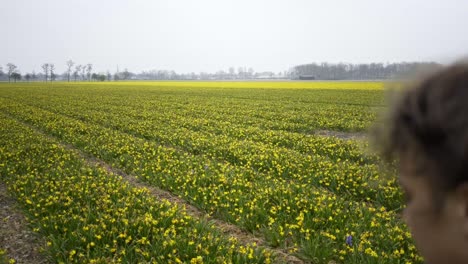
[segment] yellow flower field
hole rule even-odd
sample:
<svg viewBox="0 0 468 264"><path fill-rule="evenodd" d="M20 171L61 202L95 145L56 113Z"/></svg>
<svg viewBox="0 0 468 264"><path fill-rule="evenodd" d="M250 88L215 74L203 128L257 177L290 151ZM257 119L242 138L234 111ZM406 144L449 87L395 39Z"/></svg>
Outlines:
<svg viewBox="0 0 468 264"><path fill-rule="evenodd" d="M263 240L267 246L295 256L305 262L326 263L421 263L407 228L399 217L402 207L402 196L394 176L384 176L379 166L379 158L367 151L366 130L375 122L378 112L386 108L383 83L371 82L119 82L115 83L32 83L0 84L0 117L3 125L1 131L0 180L6 183L11 193L23 207L36 231L50 242L45 251L53 262L138 262L145 261L159 263L265 263L280 261L267 249L234 241L208 224L195 219L176 205L156 200L146 192L131 186L124 180L106 171L91 166L73 153L78 151L103 161L110 166L136 176L147 184L171 192L218 220L233 224Z"/></svg>

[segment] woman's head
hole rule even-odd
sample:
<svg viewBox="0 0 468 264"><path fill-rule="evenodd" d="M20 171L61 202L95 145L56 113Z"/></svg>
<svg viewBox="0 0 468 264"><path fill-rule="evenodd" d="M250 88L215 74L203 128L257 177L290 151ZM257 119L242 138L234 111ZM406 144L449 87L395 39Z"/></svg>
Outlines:
<svg viewBox="0 0 468 264"><path fill-rule="evenodd" d="M386 157L391 159L396 158L399 166L401 184L407 197L407 206L405 210L405 219L412 232L417 245L423 256L430 263L468 263L468 64L458 64L442 70L423 80L409 89L405 90L397 102L392 108L383 133L385 138L383 150Z"/></svg>

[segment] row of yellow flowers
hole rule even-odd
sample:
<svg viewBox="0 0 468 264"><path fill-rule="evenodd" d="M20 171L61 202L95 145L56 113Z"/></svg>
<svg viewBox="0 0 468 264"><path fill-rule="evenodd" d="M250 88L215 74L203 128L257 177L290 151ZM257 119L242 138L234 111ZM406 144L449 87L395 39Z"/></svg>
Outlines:
<svg viewBox="0 0 468 264"><path fill-rule="evenodd" d="M16 197L24 209L32 229L46 239L45 251L52 262L59 263L245 263L269 263L272 259L271 253L254 245L241 245L233 238L227 238L208 223L193 218L183 209L165 200L161 201L155 200L146 190L133 188L118 176L108 172L102 168L89 165L73 151L62 147L56 142L34 131L22 124L1 114L0 119L0 163L1 181L5 182L12 195ZM0 259L4 258L2 250Z"/></svg>
<svg viewBox="0 0 468 264"><path fill-rule="evenodd" d="M150 108L151 103L144 101L138 103L139 110L117 103L111 96L108 102L104 98L99 105L90 104L85 100L63 101L38 100L32 97L28 103L53 112L134 135L141 138L157 142L161 145L173 147L195 155L199 154L234 165L246 167L273 177L280 176L284 178L301 178L307 175L314 175L306 178L315 185L327 188L338 194L347 194L358 200L371 200L390 209L398 209L401 204L401 194L397 189L394 179L386 180L380 179L375 157L363 154L362 147L358 143L327 137L320 137L279 130L266 130L237 123L228 116L224 116L224 123L212 120L222 121L222 114L202 118L190 117L186 111L178 115L178 106L163 105L167 108L159 111ZM204 124L203 129L197 127L200 123Z"/></svg>

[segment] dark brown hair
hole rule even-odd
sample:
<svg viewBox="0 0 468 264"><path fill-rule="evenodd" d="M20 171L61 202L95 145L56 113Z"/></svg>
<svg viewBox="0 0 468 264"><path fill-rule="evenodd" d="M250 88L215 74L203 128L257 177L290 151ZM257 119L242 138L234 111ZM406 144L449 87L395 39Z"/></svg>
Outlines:
<svg viewBox="0 0 468 264"><path fill-rule="evenodd" d="M433 189L444 192L453 190L461 183L468 180L468 64L460 63L443 69L423 79L408 89L404 90L391 108L381 129L377 129L377 138L383 155L388 161L397 160L407 153L412 153L414 165L422 170L429 164L437 171L422 174L427 176Z"/></svg>

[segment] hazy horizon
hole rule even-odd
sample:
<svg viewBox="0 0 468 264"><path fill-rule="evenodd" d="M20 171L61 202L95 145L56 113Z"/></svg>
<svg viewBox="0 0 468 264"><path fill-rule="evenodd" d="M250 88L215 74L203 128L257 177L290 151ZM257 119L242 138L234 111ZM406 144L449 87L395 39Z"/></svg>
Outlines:
<svg viewBox="0 0 468 264"><path fill-rule="evenodd" d="M40 72L40 65L46 62L55 63L58 74L65 70L65 61L71 59L79 64L92 63L96 72L115 71L117 67L134 72L146 70L173 70L179 73L227 71L229 67L251 67L256 71L282 72L295 65L321 61L356 63L418 61L432 61L447 63L468 54L468 35L462 31L468 27L468 2L448 1L403 1L381 2L366 0L348 2L342 1L214 1L144 1L97 1L83 0L61 1L57 0L35 1L4 1L0 13L3 39L0 43L0 67L9 62L15 63L22 73L34 71Z"/></svg>

